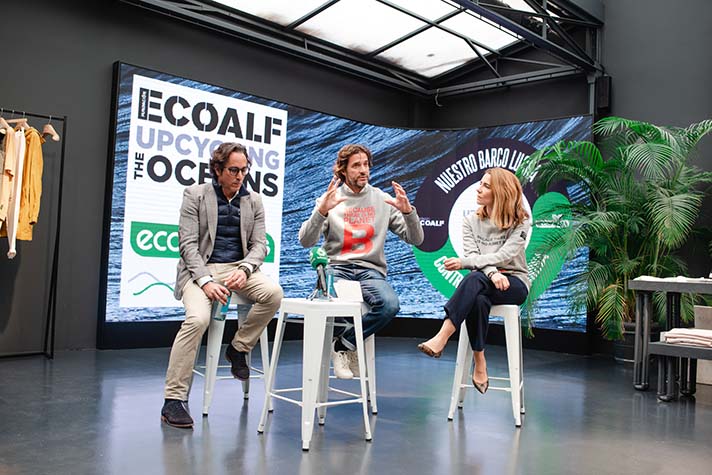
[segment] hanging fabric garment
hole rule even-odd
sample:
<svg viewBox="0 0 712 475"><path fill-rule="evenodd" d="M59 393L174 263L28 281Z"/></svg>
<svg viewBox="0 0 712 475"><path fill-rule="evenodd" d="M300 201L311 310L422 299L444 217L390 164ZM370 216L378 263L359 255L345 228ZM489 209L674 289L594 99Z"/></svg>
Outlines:
<svg viewBox="0 0 712 475"><path fill-rule="evenodd" d="M15 132L16 156L16 166L12 189L12 193L10 195L7 218L0 230L0 236L7 236L9 245L8 258L13 259L16 255L16 246L17 226L19 218L23 173L26 145L24 131L20 130Z"/></svg>
<svg viewBox="0 0 712 475"><path fill-rule="evenodd" d="M19 216L17 228L17 240L32 241L33 226L37 221L39 213L42 189L43 159L42 144L46 141L35 128L31 127L25 130L25 138L26 146L22 184Z"/></svg>
<svg viewBox="0 0 712 475"><path fill-rule="evenodd" d="M5 136L3 148L5 159L1 169L0 167L0 227L3 227L7 217L9 206L9 201L13 185L15 174L17 159L15 139L15 134L10 129Z"/></svg>
<svg viewBox="0 0 712 475"><path fill-rule="evenodd" d="M5 165L5 138L6 130L0 137L0 196L2 196L2 189L3 181L2 176L4 175ZM0 218L0 227L4 219L5 218ZM0 211L5 209L4 207L0 209ZM6 212L2 215L6 217Z"/></svg>

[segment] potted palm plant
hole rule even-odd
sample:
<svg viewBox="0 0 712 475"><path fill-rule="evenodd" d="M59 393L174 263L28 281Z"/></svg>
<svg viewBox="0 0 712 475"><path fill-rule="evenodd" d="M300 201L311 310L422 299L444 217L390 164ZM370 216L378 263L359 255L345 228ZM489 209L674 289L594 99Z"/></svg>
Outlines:
<svg viewBox="0 0 712 475"><path fill-rule="evenodd" d="M578 187L581 197L560 206L559 215L571 216L570 226L550 235L536 251L541 255L564 253L572 255L581 248L589 248L589 265L580 277L579 294L573 297L574 305L586 305L595 315L595 320L605 338L618 341L623 335L623 323L634 318L634 296L627 286L627 281L641 275L664 277L686 274L686 265L675 253L687 240L698 216L705 192L712 183L712 173L703 171L690 164L690 159L700 139L712 130L712 120L706 120L683 128L665 127L617 117L607 117L595 123L592 130L600 143L563 141L535 152L522 163L517 173L522 182L532 182L539 194L546 192L556 183L563 181ZM693 318L693 298L685 296L682 307L683 318L688 321ZM657 296L656 302L657 316L663 315L664 299ZM544 266L539 272L557 272Z"/></svg>

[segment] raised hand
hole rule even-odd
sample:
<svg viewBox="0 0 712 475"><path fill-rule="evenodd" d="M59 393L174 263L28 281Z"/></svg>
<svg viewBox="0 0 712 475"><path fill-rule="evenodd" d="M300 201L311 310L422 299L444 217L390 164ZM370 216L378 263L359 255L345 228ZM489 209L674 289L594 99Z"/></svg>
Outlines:
<svg viewBox="0 0 712 475"><path fill-rule="evenodd" d="M413 209L408 198L406 193L404 189L401 185L394 181L392 181L392 185L395 192L395 199L391 198L383 200L387 203L393 206L397 209L402 213L407 214L411 213Z"/></svg>
<svg viewBox="0 0 712 475"><path fill-rule="evenodd" d="M318 211L322 216L326 216L330 210L342 202L345 201L346 197L337 197L336 193L338 188L341 184L341 180L338 179L338 177L334 176L331 181L327 189L327 191L323 197L319 205Z"/></svg>

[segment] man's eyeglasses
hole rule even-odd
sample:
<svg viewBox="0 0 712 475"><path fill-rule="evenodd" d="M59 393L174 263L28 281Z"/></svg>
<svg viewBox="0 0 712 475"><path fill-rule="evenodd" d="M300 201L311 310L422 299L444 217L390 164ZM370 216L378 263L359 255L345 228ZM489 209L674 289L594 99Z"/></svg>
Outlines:
<svg viewBox="0 0 712 475"><path fill-rule="evenodd" d="M232 176L237 176L239 171L243 176L247 175L249 171L249 167L237 168L239 167L228 167L224 169Z"/></svg>

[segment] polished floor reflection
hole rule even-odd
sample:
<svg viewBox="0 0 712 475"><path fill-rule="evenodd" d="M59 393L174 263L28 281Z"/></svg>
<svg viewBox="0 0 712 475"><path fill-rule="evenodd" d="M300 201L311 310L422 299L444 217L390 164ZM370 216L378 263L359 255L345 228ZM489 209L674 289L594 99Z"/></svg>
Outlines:
<svg viewBox="0 0 712 475"><path fill-rule="evenodd" d="M698 386L697 399L660 404L653 391L639 392L632 390L632 367L603 359L526 350L524 355L526 415L521 430L514 427L508 393L491 391L483 396L471 390L453 422L446 421L457 345L452 341L441 359L431 359L417 352L415 339L377 338L378 416L371 416L373 442L363 441L363 419L358 404L329 408L325 427L316 426L310 452L301 451L299 408L277 400L264 435L256 432L263 401L263 381L253 381L250 400L243 400L241 386L234 380L218 381L209 418L201 418L202 381L196 377L190 408L197 422L194 431L171 428L160 423L163 380L169 349L58 352L54 362L38 358L0 359L0 474L342 474L365 473L408 474L452 473L511 474L600 474L709 473L712 461L712 386ZM301 385L301 342L284 342L276 386L292 387ZM490 375L506 371L506 356L502 346L487 349ZM341 387L356 390L357 382L342 382Z"/></svg>

